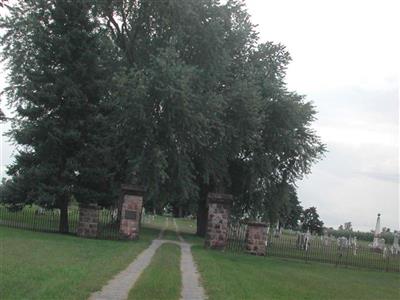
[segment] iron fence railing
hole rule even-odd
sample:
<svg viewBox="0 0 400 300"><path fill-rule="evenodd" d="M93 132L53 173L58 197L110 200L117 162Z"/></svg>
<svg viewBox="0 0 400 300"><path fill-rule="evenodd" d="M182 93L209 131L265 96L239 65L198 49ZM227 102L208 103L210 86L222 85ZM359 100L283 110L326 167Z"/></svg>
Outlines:
<svg viewBox="0 0 400 300"><path fill-rule="evenodd" d="M27 206L17 210L12 210L4 206L0 206L0 225L4 225L9 227L27 229L36 231L49 232L59 232L59 227L60 213L58 209L44 209L39 207L31 206ZM68 212L69 229L71 233L76 233L77 226L78 220L78 209L71 208Z"/></svg>
<svg viewBox="0 0 400 300"><path fill-rule="evenodd" d="M105 239L120 239L120 223L118 219L118 215L116 210L102 209L99 212L98 234L98 238Z"/></svg>
<svg viewBox="0 0 400 300"><path fill-rule="evenodd" d="M60 213L58 209L45 209L35 206L26 206L18 210L11 210L4 206L0 206L0 225L16 228L45 232L59 232ZM97 237L101 239L120 239L119 230L119 222L115 210L101 209L99 212L98 235ZM68 215L69 233L76 234L79 220L79 209L76 207L70 207L68 210Z"/></svg>
<svg viewBox="0 0 400 300"><path fill-rule="evenodd" d="M311 236L305 241L300 238L301 234L293 232L291 233L285 233L275 236L272 232L268 235L267 242L266 255L271 256L275 256L288 258L303 259L306 261L314 261L333 264L337 266L346 266L362 267L389 271L400 272L400 254L393 250L391 244L382 249L373 249L367 241L357 241L344 238L338 239L331 237L329 238L321 236Z"/></svg>
<svg viewBox="0 0 400 300"><path fill-rule="evenodd" d="M227 250L237 253L237 252L241 252L245 251L245 242L247 229L247 225L246 224L239 221L234 222L230 221L228 226L227 243L227 247L226 245Z"/></svg>
<svg viewBox="0 0 400 300"><path fill-rule="evenodd" d="M309 262L313 261L332 264L336 266L369 268L386 271L400 272L400 255L392 245L388 245L384 248L378 251L371 248L369 242L343 238L337 239L333 237L310 236L306 239L300 237L305 235L292 231L285 231L280 234L275 235L272 231L267 235L266 248L266 256L270 256L286 258L299 259ZM228 229L228 238L226 250L236 253L245 252L246 248L246 235L247 225L239 222L230 222Z"/></svg>

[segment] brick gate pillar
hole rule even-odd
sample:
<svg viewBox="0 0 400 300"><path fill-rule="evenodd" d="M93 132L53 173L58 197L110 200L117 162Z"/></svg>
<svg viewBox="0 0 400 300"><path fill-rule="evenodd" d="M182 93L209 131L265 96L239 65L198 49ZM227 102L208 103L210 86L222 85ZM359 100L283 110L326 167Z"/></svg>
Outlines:
<svg viewBox="0 0 400 300"><path fill-rule="evenodd" d="M262 255L262 256L266 254L266 247L265 243L267 238L267 224L263 223L255 222L249 222L251 223L247 223L246 242L246 252L250 254L257 255Z"/></svg>
<svg viewBox="0 0 400 300"><path fill-rule="evenodd" d="M98 206L95 204L81 204L79 207L79 218L77 231L77 235L81 237L91 237L89 238L97 237L98 230L99 214Z"/></svg>
<svg viewBox="0 0 400 300"><path fill-rule="evenodd" d="M224 250L227 244L228 236L228 221L230 216L230 212L232 203L232 195L228 194L209 193L207 199L208 209L207 232L205 242L205 247L209 248L214 249Z"/></svg>
<svg viewBox="0 0 400 300"><path fill-rule="evenodd" d="M120 233L123 238L134 240L139 238L140 225L141 213L143 202L144 189L133 185L125 184L121 187L122 189L122 197L120 207Z"/></svg>

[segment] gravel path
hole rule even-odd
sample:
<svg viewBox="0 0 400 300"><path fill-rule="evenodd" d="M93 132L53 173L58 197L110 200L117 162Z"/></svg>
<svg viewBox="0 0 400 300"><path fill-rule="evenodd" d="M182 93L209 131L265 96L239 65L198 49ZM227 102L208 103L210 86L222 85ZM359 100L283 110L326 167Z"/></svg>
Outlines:
<svg viewBox="0 0 400 300"><path fill-rule="evenodd" d="M199 300L206 299L205 292L200 282L200 276L198 272L192 256L190 243L183 242L181 245L181 265L182 281L181 300Z"/></svg>
<svg viewBox="0 0 400 300"><path fill-rule="evenodd" d="M200 276L197 270L191 251L191 245L185 241L179 233L179 229L174 219L173 222L180 242L168 240L162 240L163 234L165 229L168 225L168 220L167 218L166 225L161 231L158 239L153 240L152 244L145 250L123 271L118 274L103 287L101 291L93 293L88 300L126 300L130 290L138 279L141 274L150 263L153 256L158 248L165 243L173 243L179 245L181 248L181 261L180 266L182 278L181 300L200 300L207 299L203 288L200 282Z"/></svg>
<svg viewBox="0 0 400 300"><path fill-rule="evenodd" d="M121 272L104 286L101 291L95 293L91 295L90 300L122 300L127 299L130 290L146 267L150 264L152 258L156 251L165 241L155 239L149 247L140 254L125 270Z"/></svg>
<svg viewBox="0 0 400 300"><path fill-rule="evenodd" d="M175 230L179 240L181 241L181 267L182 281L181 300L202 300L207 298L204 290L201 284L200 279L200 274L199 274L191 252L191 245L188 243L186 243L181 235L177 224L174 218L173 223L175 227Z"/></svg>

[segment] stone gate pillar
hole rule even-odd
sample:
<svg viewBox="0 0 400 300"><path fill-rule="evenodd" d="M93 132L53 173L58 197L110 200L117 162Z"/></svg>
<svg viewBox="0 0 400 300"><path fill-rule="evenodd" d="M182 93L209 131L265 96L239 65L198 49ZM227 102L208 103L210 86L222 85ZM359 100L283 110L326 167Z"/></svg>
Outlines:
<svg viewBox="0 0 400 300"><path fill-rule="evenodd" d="M228 194L209 193L207 199L208 209L207 232L205 242L205 247L209 248L214 249L224 250L226 246L228 238L228 221L230 216L230 212L232 203L232 195Z"/></svg>
<svg viewBox="0 0 400 300"><path fill-rule="evenodd" d="M121 186L122 190L122 197L120 207L120 233L123 238L134 240L139 238L140 224L141 213L143 202L143 198L144 190L141 188L133 185L125 184Z"/></svg>
<svg viewBox="0 0 400 300"><path fill-rule="evenodd" d="M88 237L92 238L97 237L98 230L99 214L98 206L95 204L81 204L79 207L79 218L77 231L77 235L81 237Z"/></svg>
<svg viewBox="0 0 400 300"><path fill-rule="evenodd" d="M246 252L250 254L257 255L262 255L262 256L266 254L266 247L265 243L267 238L267 224L258 222L250 222L247 224L246 241Z"/></svg>

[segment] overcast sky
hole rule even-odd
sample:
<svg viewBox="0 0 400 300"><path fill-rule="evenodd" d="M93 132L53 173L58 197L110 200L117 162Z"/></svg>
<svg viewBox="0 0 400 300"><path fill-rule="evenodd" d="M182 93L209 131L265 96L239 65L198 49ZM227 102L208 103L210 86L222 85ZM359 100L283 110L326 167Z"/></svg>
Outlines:
<svg viewBox="0 0 400 300"><path fill-rule="evenodd" d="M318 118L314 126L329 150L324 160L317 164L310 175L298 184L299 199L304 207L316 206L319 213L326 225L335 227L351 220L355 229L368 230L374 228L377 212L382 214L381 224L392 229L399 229L399 64L400 45L398 28L400 28L398 13L400 9L400 1L337 0L333 1L247 0L248 8L254 23L259 24L258 30L262 41L274 41L286 45L293 59L288 71L287 82L289 88L307 96L307 99L313 101L318 111ZM1 175L4 175L4 166L11 161L12 148L2 136L1 145ZM8 128L8 124L1 124L1 133ZM4 79L0 76L0 86ZM1 105L4 109L4 100Z"/></svg>
<svg viewBox="0 0 400 300"><path fill-rule="evenodd" d="M318 119L314 126L329 150L324 160L317 164L310 175L298 184L299 197L304 207L315 206L326 225L335 227L347 221L351 221L354 227L361 230L368 230L375 226L377 212L382 214L382 225L394 229L399 229L399 62L400 47L399 32L400 25L399 21L400 1L373 1L361 0L333 1L247 0L248 8L254 23L259 24L258 30L263 41L271 40L286 45L293 59L288 71L287 82L289 88L307 96L307 99L313 101L318 111Z"/></svg>

